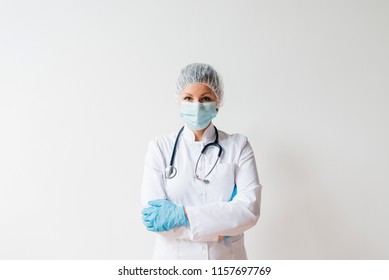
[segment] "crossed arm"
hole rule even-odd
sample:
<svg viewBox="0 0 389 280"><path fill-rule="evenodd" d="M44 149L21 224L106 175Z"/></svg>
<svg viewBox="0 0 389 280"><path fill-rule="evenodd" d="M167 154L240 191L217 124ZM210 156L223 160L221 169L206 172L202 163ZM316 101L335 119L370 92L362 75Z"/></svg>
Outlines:
<svg viewBox="0 0 389 280"><path fill-rule="evenodd" d="M146 157L146 162L144 180L142 191L142 197L144 208L142 211L142 217L147 229L172 238L185 239L196 241L216 241L221 239L221 236L233 236L238 235L255 225L259 217L260 212L261 186L258 180L255 162L252 149L248 142L247 142L242 151L237 168L236 177L236 187L231 197L230 201L217 202L199 206L187 207L176 205L169 201L167 196L163 187L163 167L158 165L158 160L150 158L158 155L158 148L156 143L150 143L148 155ZM254 176L244 176L249 173L256 175Z"/></svg>

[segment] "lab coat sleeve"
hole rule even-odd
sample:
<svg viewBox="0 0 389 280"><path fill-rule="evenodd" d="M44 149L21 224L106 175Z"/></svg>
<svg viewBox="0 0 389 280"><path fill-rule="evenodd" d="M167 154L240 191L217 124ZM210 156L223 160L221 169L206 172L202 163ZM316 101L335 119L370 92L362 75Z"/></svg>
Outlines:
<svg viewBox="0 0 389 280"><path fill-rule="evenodd" d="M261 191L262 187L259 182L255 160L252 149L246 137L242 146L241 153L237 161L235 180L237 188L237 194L231 202L217 202L200 206L188 207L186 209L190 225L191 233L194 239L213 238L216 236L237 236L252 227L257 223L260 213L260 209Z"/></svg>
<svg viewBox="0 0 389 280"><path fill-rule="evenodd" d="M161 150L161 146L157 143L162 140L155 139L151 141L148 146L148 150L146 154L142 188L141 193L141 199L143 207L150 207L148 204L149 201L157 199L169 199L166 194L165 189L165 178L164 176L166 161ZM156 233L164 236L177 239L181 239L194 240L193 236L188 228L180 226L173 229L169 231L160 232ZM212 238L200 238L194 241L216 241L217 237L213 236Z"/></svg>

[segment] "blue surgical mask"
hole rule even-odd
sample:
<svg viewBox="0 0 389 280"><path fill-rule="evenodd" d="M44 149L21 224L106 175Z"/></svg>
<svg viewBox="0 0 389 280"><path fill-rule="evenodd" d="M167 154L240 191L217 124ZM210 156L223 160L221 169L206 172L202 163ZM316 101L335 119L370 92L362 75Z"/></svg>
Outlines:
<svg viewBox="0 0 389 280"><path fill-rule="evenodd" d="M187 102L183 101L180 105L180 115L189 128L193 130L200 130L206 128L212 119L217 116L216 102L208 102L204 103L194 102Z"/></svg>

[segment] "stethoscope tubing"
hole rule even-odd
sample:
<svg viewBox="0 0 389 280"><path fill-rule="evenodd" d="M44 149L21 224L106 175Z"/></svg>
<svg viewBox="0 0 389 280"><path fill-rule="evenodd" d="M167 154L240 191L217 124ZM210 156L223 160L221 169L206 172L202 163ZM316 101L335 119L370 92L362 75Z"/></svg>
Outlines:
<svg viewBox="0 0 389 280"><path fill-rule="evenodd" d="M215 131L215 141L211 143L206 144L203 148L196 163L196 164L194 172L194 177L199 180L203 181L205 183L209 183L209 180L204 179L214 170L214 169L220 158L223 151L223 150L222 146L218 143L218 131L216 127L214 125ZM200 159L205 153L207 149L212 146L214 146L219 149L217 159L215 163L211 169L204 177L205 178L200 178L197 173L197 169ZM178 141L183 131L184 127L184 125L179 131L176 138L174 145L173 150L171 157L169 166L166 168L165 172L165 176L167 179L171 179L175 177L177 173L177 169L174 165L174 163L178 142Z"/></svg>

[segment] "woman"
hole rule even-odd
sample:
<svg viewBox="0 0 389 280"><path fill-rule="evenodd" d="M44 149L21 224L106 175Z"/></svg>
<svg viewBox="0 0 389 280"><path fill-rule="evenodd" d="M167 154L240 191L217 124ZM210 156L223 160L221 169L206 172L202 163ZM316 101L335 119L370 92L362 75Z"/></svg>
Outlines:
<svg viewBox="0 0 389 280"><path fill-rule="evenodd" d="M150 142L146 158L142 190L142 202L144 207L142 211L143 221L148 230L157 232L157 238L153 258L158 259L247 259L244 243L244 231L254 226L259 218L261 186L259 182L253 151L246 137L239 134L230 135L217 129L212 123L212 119L216 116L223 99L223 86L221 78L211 65L194 63L183 68L177 82L177 93L181 117L186 124L180 131L167 136L157 138Z"/></svg>

